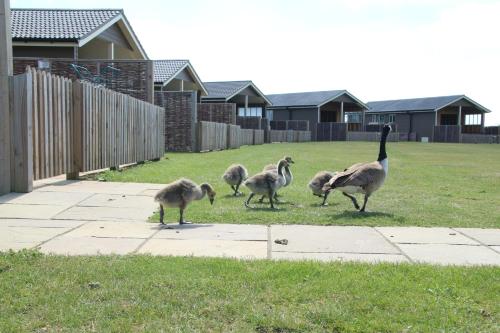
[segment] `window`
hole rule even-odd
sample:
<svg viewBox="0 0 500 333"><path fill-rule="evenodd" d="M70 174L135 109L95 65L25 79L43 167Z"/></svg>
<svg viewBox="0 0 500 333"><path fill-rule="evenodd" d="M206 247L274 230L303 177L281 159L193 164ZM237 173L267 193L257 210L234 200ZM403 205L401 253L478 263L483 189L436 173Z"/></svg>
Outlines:
<svg viewBox="0 0 500 333"><path fill-rule="evenodd" d="M362 121L362 113L360 112L347 112L349 113L345 113L345 122L350 123L361 123Z"/></svg>
<svg viewBox="0 0 500 333"><path fill-rule="evenodd" d="M238 115L242 117L248 116L255 117L262 117L262 107L248 107L245 115L245 107L238 107Z"/></svg>
<svg viewBox="0 0 500 333"><path fill-rule="evenodd" d="M367 123L370 124L377 124L394 123L395 121L395 114L377 114L373 115L367 115Z"/></svg>
<svg viewBox="0 0 500 333"><path fill-rule="evenodd" d="M266 110L266 118L270 120L273 120L273 111L271 110Z"/></svg>
<svg viewBox="0 0 500 333"><path fill-rule="evenodd" d="M481 114L466 114L465 117L465 124L463 125L481 125Z"/></svg>

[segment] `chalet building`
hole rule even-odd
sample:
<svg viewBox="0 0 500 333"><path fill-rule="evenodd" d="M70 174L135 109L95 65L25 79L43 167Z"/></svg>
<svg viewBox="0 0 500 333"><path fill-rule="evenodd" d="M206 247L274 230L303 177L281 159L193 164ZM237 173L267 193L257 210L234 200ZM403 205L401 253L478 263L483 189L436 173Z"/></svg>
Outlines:
<svg viewBox="0 0 500 333"><path fill-rule="evenodd" d="M208 95L201 98L201 103L232 103L236 104L236 111L238 116L243 117L255 117L270 118L267 110L272 104L268 97L262 93L252 81L221 81L219 82L205 82L204 84L208 91Z"/></svg>
<svg viewBox="0 0 500 333"><path fill-rule="evenodd" d="M395 100L377 101L367 102L369 108L366 114L366 123L369 125L388 123L396 123L398 132L411 134L417 141L426 140L432 141L436 126L458 126L459 133L474 134L480 134L484 133L484 124L485 114L491 111L464 95L455 95L451 96L447 96L407 99Z"/></svg>
<svg viewBox="0 0 500 333"><path fill-rule="evenodd" d="M121 9L11 9L11 16L13 57L84 59L139 59L143 60L148 59L147 55Z"/></svg>
<svg viewBox="0 0 500 333"><path fill-rule="evenodd" d="M207 96L208 92L203 83L194 69L189 60L153 60L154 68L154 88L155 92L164 91L197 91L198 101L199 102L202 96Z"/></svg>
<svg viewBox="0 0 500 333"><path fill-rule="evenodd" d="M316 138L316 129L318 123L348 123L348 130L355 131L361 131L364 127L364 114L368 107L360 100L346 90L332 90L330 91L320 91L293 93L277 94L266 95L273 104L267 109L272 112L273 120L305 120L309 121L309 127L312 132L313 138Z"/></svg>

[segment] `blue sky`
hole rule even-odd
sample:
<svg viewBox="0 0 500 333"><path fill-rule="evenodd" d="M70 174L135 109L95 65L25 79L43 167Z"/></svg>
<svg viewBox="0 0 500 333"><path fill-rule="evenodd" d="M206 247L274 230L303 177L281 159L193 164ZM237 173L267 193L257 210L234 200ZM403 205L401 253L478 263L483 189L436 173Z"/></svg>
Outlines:
<svg viewBox="0 0 500 333"><path fill-rule="evenodd" d="M487 116L487 124L500 124L500 98L498 81L500 77L500 19L500 1L363 0L255 1L223 0L144 1L110 0L65 1L55 0L41 1L11 0L11 7L56 8L123 8L127 17L151 59L190 59L203 81L252 79L264 93L346 89L364 101L459 94L466 94L494 112Z"/></svg>

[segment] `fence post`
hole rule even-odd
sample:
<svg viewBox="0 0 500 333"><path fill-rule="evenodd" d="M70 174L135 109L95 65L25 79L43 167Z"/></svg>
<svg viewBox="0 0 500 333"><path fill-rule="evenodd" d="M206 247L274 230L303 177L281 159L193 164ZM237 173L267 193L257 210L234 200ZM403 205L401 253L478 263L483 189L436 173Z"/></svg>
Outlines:
<svg viewBox="0 0 500 333"><path fill-rule="evenodd" d="M33 158L32 123L32 81L33 79L31 71L27 71L25 74L19 75L11 80L11 97L10 110L12 142L11 153L11 190L14 192L31 192L33 189Z"/></svg>
<svg viewBox="0 0 500 333"><path fill-rule="evenodd" d="M72 129L71 133L72 137L71 143L72 143L70 160L71 167L70 172L65 175L68 180L77 180L79 177L79 171L82 166L83 161L82 157L83 151L82 132L83 120L83 111L82 90L83 88L81 82L77 80L72 85L72 92L73 96L72 100L73 104L72 106L73 112L71 128Z"/></svg>
<svg viewBox="0 0 500 333"><path fill-rule="evenodd" d="M10 151L11 147L10 128L10 115L9 77L13 75L11 36L10 11L10 4L9 0L0 0L0 195L11 192L11 164Z"/></svg>

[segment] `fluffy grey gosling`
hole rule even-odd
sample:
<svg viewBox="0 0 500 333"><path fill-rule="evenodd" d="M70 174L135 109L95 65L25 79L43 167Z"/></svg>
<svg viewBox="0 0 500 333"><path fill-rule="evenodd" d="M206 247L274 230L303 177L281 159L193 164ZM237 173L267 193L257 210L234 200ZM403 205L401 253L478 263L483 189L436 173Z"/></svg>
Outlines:
<svg viewBox="0 0 500 333"><path fill-rule="evenodd" d="M284 167L288 166L288 162L283 159L278 164L278 172L269 171L265 171L257 174L251 177L244 182L245 186L250 189L251 193L248 198L245 202L245 206L249 209L249 203L251 199L255 194L262 195L266 195L269 197L271 208L274 210L273 199L277 190L284 186L285 182L286 182L284 177L283 172Z"/></svg>
<svg viewBox="0 0 500 333"><path fill-rule="evenodd" d="M329 192L327 193L323 192L323 186L330 181L330 180L334 175L334 173L327 171L320 171L314 176L308 184L308 186L312 191L313 195L324 198L322 203L321 206L326 206L329 204L326 201L329 194Z"/></svg>
<svg viewBox="0 0 500 333"><path fill-rule="evenodd" d="M181 178L167 185L155 195L155 201L160 203L160 223L164 224L163 220L164 216L164 207L170 207L174 208L176 207L180 209L180 213L179 224L190 224L191 222L184 221L183 216L184 211L189 203L195 200L202 200L207 194L211 204L213 204L216 193L210 184L204 183L198 186L198 185L189 179Z"/></svg>
<svg viewBox="0 0 500 333"><path fill-rule="evenodd" d="M248 178L248 171L243 165L239 164L231 164L226 170L222 177L225 182L230 185L234 192L234 197L243 194L238 191L239 187L242 183L244 181Z"/></svg>

